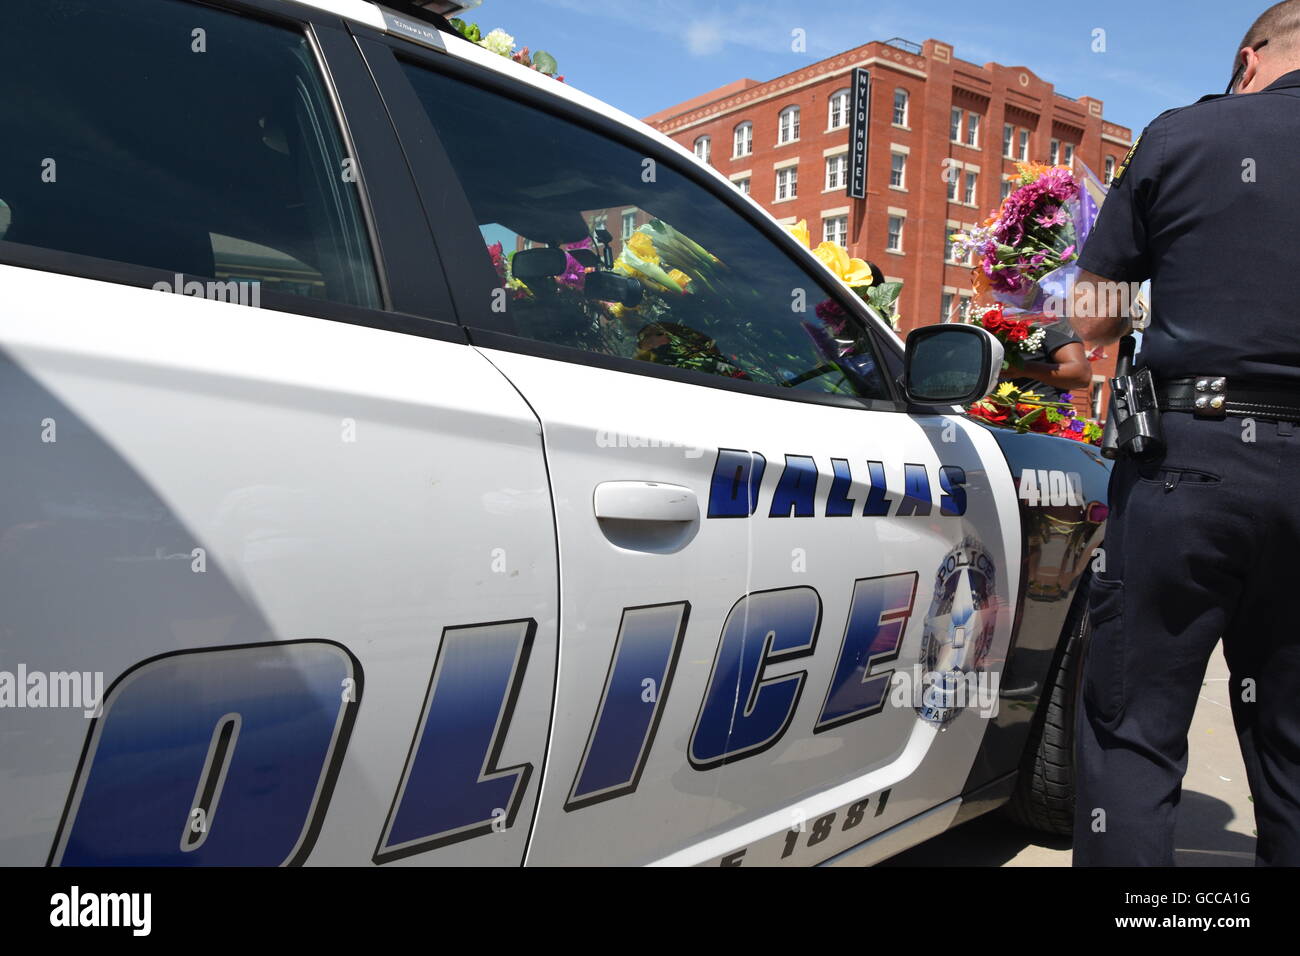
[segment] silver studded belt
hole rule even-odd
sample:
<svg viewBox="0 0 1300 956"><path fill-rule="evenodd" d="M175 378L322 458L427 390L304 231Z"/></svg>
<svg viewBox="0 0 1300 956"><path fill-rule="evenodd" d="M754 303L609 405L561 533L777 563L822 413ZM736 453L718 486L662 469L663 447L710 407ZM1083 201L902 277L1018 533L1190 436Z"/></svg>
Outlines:
<svg viewBox="0 0 1300 956"><path fill-rule="evenodd" d="M1230 381L1227 377L1215 375L1203 375L1162 381L1155 386L1160 410L1190 412L1199 418L1221 419L1227 416L1252 416L1300 423L1300 392L1280 386L1251 385Z"/></svg>

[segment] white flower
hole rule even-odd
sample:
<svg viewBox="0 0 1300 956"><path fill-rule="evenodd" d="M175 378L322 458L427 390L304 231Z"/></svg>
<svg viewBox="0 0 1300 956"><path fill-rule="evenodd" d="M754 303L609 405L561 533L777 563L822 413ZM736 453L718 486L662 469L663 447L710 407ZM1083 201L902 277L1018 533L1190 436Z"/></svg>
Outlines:
<svg viewBox="0 0 1300 956"><path fill-rule="evenodd" d="M493 30L482 39L479 45L501 56L509 57L513 54L515 46L515 38L499 28Z"/></svg>
<svg viewBox="0 0 1300 956"><path fill-rule="evenodd" d="M1032 332L1029 336L1020 346L1020 350L1025 354L1031 354L1037 351L1043 345L1045 338L1045 330L1040 328Z"/></svg>

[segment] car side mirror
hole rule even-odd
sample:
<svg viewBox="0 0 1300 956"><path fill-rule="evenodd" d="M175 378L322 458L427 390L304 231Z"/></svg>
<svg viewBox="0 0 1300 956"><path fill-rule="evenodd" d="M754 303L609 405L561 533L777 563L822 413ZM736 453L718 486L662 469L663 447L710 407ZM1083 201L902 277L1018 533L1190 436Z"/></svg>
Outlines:
<svg viewBox="0 0 1300 956"><path fill-rule="evenodd" d="M914 330L906 340L904 375L904 393L911 404L922 406L966 405L984 398L996 387L1004 358L1003 346L991 333L977 326L960 324L943 324Z"/></svg>

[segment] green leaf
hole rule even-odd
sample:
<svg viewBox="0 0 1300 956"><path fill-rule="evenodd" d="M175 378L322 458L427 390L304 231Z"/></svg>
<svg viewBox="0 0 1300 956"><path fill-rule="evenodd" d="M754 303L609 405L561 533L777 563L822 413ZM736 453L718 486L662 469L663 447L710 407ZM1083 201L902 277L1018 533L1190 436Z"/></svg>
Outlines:
<svg viewBox="0 0 1300 956"><path fill-rule="evenodd" d="M538 50L532 54L533 68L546 75L551 76L555 75L558 71L558 64L555 58L547 52Z"/></svg>

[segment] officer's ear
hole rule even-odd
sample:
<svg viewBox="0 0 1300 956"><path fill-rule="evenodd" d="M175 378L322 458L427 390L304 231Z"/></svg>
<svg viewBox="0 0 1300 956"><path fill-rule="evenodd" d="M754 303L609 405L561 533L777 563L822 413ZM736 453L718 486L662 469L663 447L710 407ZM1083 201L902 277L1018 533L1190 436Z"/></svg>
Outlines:
<svg viewBox="0 0 1300 956"><path fill-rule="evenodd" d="M1246 47L1239 51L1239 65L1242 70L1241 77L1234 92L1239 93L1246 93L1253 92L1251 85L1258 76L1260 62L1258 52L1250 47Z"/></svg>

